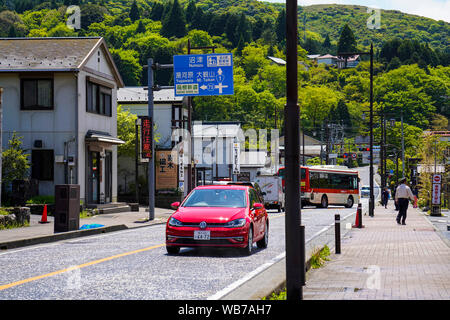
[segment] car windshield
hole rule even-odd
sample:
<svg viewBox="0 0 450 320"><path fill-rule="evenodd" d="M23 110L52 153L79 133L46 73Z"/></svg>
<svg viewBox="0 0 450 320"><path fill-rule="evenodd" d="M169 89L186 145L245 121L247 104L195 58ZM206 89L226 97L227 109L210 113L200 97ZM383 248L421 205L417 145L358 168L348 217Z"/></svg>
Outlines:
<svg viewBox="0 0 450 320"><path fill-rule="evenodd" d="M198 189L193 191L193 192L189 197L183 204L184 207L232 207L236 208L241 207L246 207L246 203L245 190L229 189Z"/></svg>

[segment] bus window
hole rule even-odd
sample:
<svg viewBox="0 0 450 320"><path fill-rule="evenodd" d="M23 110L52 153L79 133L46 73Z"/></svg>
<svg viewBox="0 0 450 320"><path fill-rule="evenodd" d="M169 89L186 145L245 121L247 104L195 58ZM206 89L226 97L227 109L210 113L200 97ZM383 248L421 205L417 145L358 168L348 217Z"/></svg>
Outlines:
<svg viewBox="0 0 450 320"><path fill-rule="evenodd" d="M306 178L306 169L302 168L301 171L301 180L305 180Z"/></svg>

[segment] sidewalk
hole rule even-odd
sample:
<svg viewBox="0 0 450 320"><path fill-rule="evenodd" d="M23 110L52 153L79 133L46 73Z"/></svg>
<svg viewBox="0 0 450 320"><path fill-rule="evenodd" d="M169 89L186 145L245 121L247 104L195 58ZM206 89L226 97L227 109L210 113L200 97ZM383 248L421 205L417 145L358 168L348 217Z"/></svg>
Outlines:
<svg viewBox="0 0 450 320"><path fill-rule="evenodd" d="M353 229L342 240L340 255L332 254L329 261L322 268L310 270L307 274L306 285L304 289L304 300L321 300L364 299L377 300L387 299L400 300L412 299L423 300L450 300L450 248L440 237L433 226L419 209L415 209L409 206L407 214L406 226L397 224L395 219L398 212L394 210L394 204L391 200L387 210L380 206L376 206L373 219L367 215L363 216L364 229Z"/></svg>
<svg viewBox="0 0 450 320"><path fill-rule="evenodd" d="M97 215L87 218L80 219L80 227L85 224L99 224L105 226L99 228L66 232L54 233L54 225L53 223L54 217L50 216L46 219L51 223L44 224L40 224L41 215L31 215L30 222L30 226L19 228L0 230L0 250L8 249L66 239L77 237L126 229L147 226L154 224L165 223L174 210L159 208L155 208L155 216L153 220L149 221L149 213L145 211L146 207L140 207L139 211L104 214Z"/></svg>

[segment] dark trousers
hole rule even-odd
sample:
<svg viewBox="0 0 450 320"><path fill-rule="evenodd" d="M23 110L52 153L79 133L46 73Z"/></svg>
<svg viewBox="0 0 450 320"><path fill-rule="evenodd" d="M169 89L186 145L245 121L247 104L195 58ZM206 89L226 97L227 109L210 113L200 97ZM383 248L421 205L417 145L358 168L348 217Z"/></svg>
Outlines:
<svg viewBox="0 0 450 320"><path fill-rule="evenodd" d="M407 198L399 198L398 201L399 212L396 219L398 223L400 223L400 219L402 219L401 223L405 223L406 218L407 214L407 210L409 202Z"/></svg>

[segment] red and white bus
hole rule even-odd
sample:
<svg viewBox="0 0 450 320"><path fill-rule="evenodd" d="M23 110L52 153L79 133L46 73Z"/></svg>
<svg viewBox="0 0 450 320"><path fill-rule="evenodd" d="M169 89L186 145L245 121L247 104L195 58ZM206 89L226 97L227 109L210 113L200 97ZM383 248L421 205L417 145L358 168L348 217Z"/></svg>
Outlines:
<svg viewBox="0 0 450 320"><path fill-rule="evenodd" d="M357 171L336 167L313 166L311 167L301 166L300 170L301 182L301 199L302 205L314 205L318 207L325 208L329 205L343 205L347 208L350 208L359 201L359 172ZM283 189L285 184L284 173L285 168L281 167L276 174L282 178Z"/></svg>

